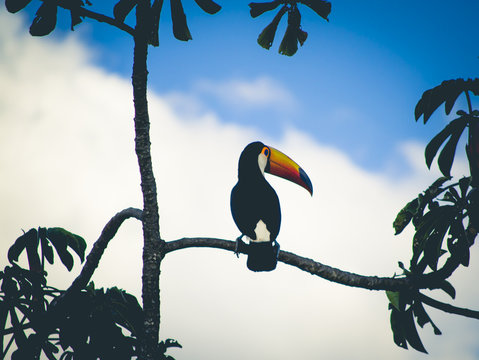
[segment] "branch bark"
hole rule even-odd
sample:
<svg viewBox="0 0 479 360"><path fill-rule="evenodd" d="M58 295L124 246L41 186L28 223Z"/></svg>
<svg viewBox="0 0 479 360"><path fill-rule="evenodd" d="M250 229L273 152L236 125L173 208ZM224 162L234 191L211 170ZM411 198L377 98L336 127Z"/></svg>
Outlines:
<svg viewBox="0 0 479 360"><path fill-rule="evenodd" d="M94 272L98 266L100 260L109 242L116 234L119 228L124 221L129 218L135 218L141 221L142 219L142 212L140 209L132 208L127 208L115 214L105 226L100 236L93 246L88 256L80 274L73 282L66 292L69 293L83 289L88 285Z"/></svg>
<svg viewBox="0 0 479 360"><path fill-rule="evenodd" d="M135 151L137 155L141 180L141 188L143 196L143 235L144 241L143 254L142 294L144 318L143 334L140 338L139 349L139 359L148 360L155 358L158 346L160 315L159 308L160 304L159 291L159 285L160 265L162 257L162 243L159 230L159 217L156 182L154 177L150 149L150 127L147 98L147 65L150 0L142 0L137 2L136 17L134 56L132 80L135 115L134 121L135 125Z"/></svg>
<svg viewBox="0 0 479 360"><path fill-rule="evenodd" d="M66 291L51 302L46 313L42 315L45 320L41 322L42 327L36 330L36 335L29 338L31 349L36 349L35 353L39 353L39 347L43 342L55 328L58 324L59 315L64 311L64 307L68 300L79 291L86 287L90 280L109 242L116 234L119 228L126 219L131 218L142 220L142 211L134 208L127 208L114 215L104 227L100 236L93 246L87 257L81 272Z"/></svg>
<svg viewBox="0 0 479 360"><path fill-rule="evenodd" d="M281 250L277 260L327 280L349 286L362 288L372 290L383 290L398 291L402 289L413 289L413 284L408 278L394 278L388 277L366 276L360 275L341 270L292 253ZM164 250L165 254L181 249L193 247L208 247L221 249L234 252L236 246L235 242L216 238L201 238L184 238L174 241L166 242Z"/></svg>

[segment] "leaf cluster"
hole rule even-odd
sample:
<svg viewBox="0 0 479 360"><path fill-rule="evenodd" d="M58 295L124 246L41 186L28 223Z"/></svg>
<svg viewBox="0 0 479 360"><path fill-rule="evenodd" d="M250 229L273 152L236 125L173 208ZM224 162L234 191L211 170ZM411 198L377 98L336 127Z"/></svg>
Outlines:
<svg viewBox="0 0 479 360"><path fill-rule="evenodd" d="M44 36L50 34L55 29L57 22L57 10L60 5L58 1L54 0L42 0L42 3L36 12L36 15L30 27L30 34L33 36ZM92 4L87 0L62 0L61 7L66 8L69 10L71 18L71 29L73 30L76 25L80 24L83 20L82 16L78 13L80 8ZM8 12L15 13L25 8L32 0L5 0L5 5Z"/></svg>
<svg viewBox="0 0 479 360"><path fill-rule="evenodd" d="M416 121L422 116L425 124L436 110L444 103L445 111L446 115L449 115L457 100L460 94L464 93L468 101L469 111L459 110L456 113L459 117L453 120L440 132L430 141L425 150L426 165L430 168L433 161L441 146L445 143L438 157L438 164L441 171L445 176L449 177L454 158L457 145L460 138L466 128L469 127L469 142L467 150L471 171L475 185L479 176L479 111L471 109L470 94L479 95L479 78L466 80L462 79L448 80L433 88L424 92L421 98L415 108L415 115Z"/></svg>
<svg viewBox="0 0 479 360"><path fill-rule="evenodd" d="M401 209L393 223L396 235L401 233L412 222L415 232L412 243L412 256L408 270L400 261L399 265L405 275L414 281L418 281L422 278L428 278L428 286L432 289L440 289L454 299L456 292L452 284L446 280L460 265L468 266L470 259L470 249L477 234L477 229L473 226L477 221L478 203L478 190L471 186L471 177L463 177L457 183L445 184L450 178L442 177L437 180L427 189ZM417 333L414 320L422 327L427 323L431 323L436 335L441 333L429 317L417 295L418 291L388 292L391 314L391 326L394 336L394 340L397 345L407 349L407 344L420 352L426 352ZM447 254L447 260L440 259Z"/></svg>
<svg viewBox="0 0 479 360"><path fill-rule="evenodd" d="M301 23L301 14L298 7L298 3L305 5L315 12L324 19L328 21L328 17L331 11L331 3L323 0L302 0L296 1L277 0L268 2L253 2L249 4L250 8L250 15L254 18L260 16L266 12L271 11L282 5L269 25L265 27L258 37L257 41L259 45L266 49L270 49L274 40L278 26L281 20L286 13L288 14L286 31L280 44L279 49L279 54L290 56L294 55L298 49L298 43L302 46L308 37L308 33L302 30Z"/></svg>
<svg viewBox="0 0 479 360"><path fill-rule="evenodd" d="M393 339L396 345L408 350L408 345L419 352L427 353L418 333L416 326L416 322L421 328L428 323L432 325L435 335L441 335L440 329L436 326L427 313L421 301L416 297L414 293L408 291L394 292L387 291L387 295L389 300L389 308L391 312L390 317L390 323L393 334Z"/></svg>
<svg viewBox="0 0 479 360"><path fill-rule="evenodd" d="M14 342L17 348L12 354L12 360L37 358L42 354L50 360L95 359L130 359L137 355L138 339L143 327L143 311L136 298L132 295L115 287L108 289L96 289L92 282L84 289L71 293L47 285L46 263L54 264L55 253L69 272L72 268L75 253L83 263L85 256L86 243L83 238L62 228L40 228L32 229L20 236L9 249L8 254L9 265L0 274L0 321L2 330L0 343L4 358ZM176 341L169 339L158 344L158 357L173 360L173 357L164 354L169 347L182 347ZM23 268L18 264L21 254L26 254L28 268Z"/></svg>
<svg viewBox="0 0 479 360"><path fill-rule="evenodd" d="M193 40L188 26L186 17L181 0L170 0L170 10L174 37L179 40L184 41ZM149 29L150 29L148 38L151 45L155 46L159 46L159 37L158 33L159 29L159 21L163 5L163 0L154 0L148 12ZM116 20L123 22L128 15L138 4L138 0L120 0L114 7L114 16ZM215 14L221 10L221 6L211 0L195 0L196 4L205 12L209 14Z"/></svg>

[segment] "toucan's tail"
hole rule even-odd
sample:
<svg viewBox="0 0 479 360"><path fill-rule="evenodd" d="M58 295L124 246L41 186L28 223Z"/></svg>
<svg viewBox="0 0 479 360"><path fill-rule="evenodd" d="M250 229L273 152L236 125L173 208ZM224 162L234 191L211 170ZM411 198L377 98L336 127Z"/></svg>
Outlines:
<svg viewBox="0 0 479 360"><path fill-rule="evenodd" d="M279 252L279 244L275 241L273 242L259 242L261 243L250 242L248 249L248 254L247 265L248 269L256 272L263 271L271 271L275 269L277 264L277 260Z"/></svg>

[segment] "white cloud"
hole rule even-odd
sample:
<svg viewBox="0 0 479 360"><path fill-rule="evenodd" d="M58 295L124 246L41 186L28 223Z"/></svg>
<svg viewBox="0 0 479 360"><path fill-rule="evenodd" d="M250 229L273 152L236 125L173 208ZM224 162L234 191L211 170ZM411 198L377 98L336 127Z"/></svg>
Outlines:
<svg viewBox="0 0 479 360"><path fill-rule="evenodd" d="M273 78L267 76L263 76L252 80L238 79L232 79L221 82L216 82L209 80L203 80L198 82L195 87L195 91L200 93L212 95L228 104L237 107L257 108L274 107L282 109L289 109L295 105L296 100L293 94L282 84Z"/></svg>
<svg viewBox="0 0 479 360"><path fill-rule="evenodd" d="M137 163L135 156L130 81L112 75L88 63L88 50L73 36L59 43L49 39L32 39L18 24L19 17L0 12L0 166L1 173L0 244L0 268L6 264L6 250L22 229L39 226L62 226L84 236L90 248L108 219L120 209L141 204ZM151 92L149 97L154 168L158 186L162 238L170 240L185 236L209 236L233 239L239 234L229 213L229 193L236 180L238 155L247 142L259 139L289 154L308 172L315 188L314 196L288 182L268 177L281 198L283 219L279 240L283 248L342 269L370 275L391 276L397 269L397 260L408 261L411 232L395 239L391 225L397 211L435 177L414 166L409 180L392 179L386 174L370 173L360 168L338 150L324 146L300 131L290 130L279 140L270 139L264 134L221 122L212 110L185 120L161 97ZM188 249L169 254L164 260L161 277L162 338L177 338L184 349L170 351L178 359L318 359L427 359L422 354L397 348L392 342L386 298L383 293L349 288L322 280L282 264L273 273L259 274L247 271L244 257L237 259L233 254L213 249ZM132 220L124 225L108 248L94 278L97 286L120 286L140 297L141 267L141 225ZM434 337L430 328L420 331L433 359L474 359L479 328L475 321L434 313L433 318L444 332L443 337ZM473 266L458 276L458 300L464 306L477 307L477 289L466 285L478 268ZM69 279L57 268L48 272L56 284L66 284ZM270 94L263 94L265 102L274 101ZM411 157L418 151L410 147ZM76 266L71 277L80 270ZM475 250L473 262L479 257Z"/></svg>

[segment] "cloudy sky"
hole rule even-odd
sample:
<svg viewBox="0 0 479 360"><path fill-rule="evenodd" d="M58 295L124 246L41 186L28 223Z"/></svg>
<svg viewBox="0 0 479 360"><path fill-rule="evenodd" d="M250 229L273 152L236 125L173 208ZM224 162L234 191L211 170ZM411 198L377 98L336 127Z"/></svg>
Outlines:
<svg viewBox="0 0 479 360"><path fill-rule="evenodd" d="M397 261L409 261L411 231L395 238L391 224L398 210L438 176L437 169L427 170L423 158L424 145L447 121L441 109L426 126L414 122L413 108L423 92L447 79L476 76L479 65L475 19L479 6L469 1L447 2L430 2L335 1L329 24L307 9L303 13L303 27L310 35L305 44L292 59L277 54L278 38L269 52L259 47L254 40L273 15L249 19L247 2L228 4L214 17L200 12L194 1L183 0L194 41L183 43L173 39L167 10L160 26L160 47L149 49L150 91L149 98L154 168L158 184L161 236L168 241L187 236L206 236L233 239L239 235L229 212L229 193L236 180L238 155L246 144L258 139L281 150L298 162L310 176L315 190L313 198L301 188L280 179L269 177L281 200L283 219L279 240L282 248L342 269L366 275L390 276L398 272ZM65 19L49 38L32 38L27 31L39 3L33 2L26 11L14 16L0 6L0 214L1 254L5 254L12 241L33 226L61 226L83 236L91 247L107 221L119 210L130 206L141 207L137 161L134 152L133 113L130 81L132 42L126 34L88 20L69 33ZM161 338L176 338L184 348L169 352L179 359L366 359L377 358L402 359L479 359L479 323L430 310L443 335L434 337L431 327L419 331L430 356L397 348L392 340L385 294L336 285L280 263L274 272L256 274L247 270L244 258L216 249L188 249L168 254L161 267ZM93 279L98 287L119 286L141 298L141 224L129 219L109 247ZM476 286L478 250L473 251L472 266L456 274L457 305L479 309L479 290ZM70 274L58 266L50 269L52 285L65 286L79 273L78 265ZM460 177L468 171L461 151L453 173ZM112 12L106 1L98 9ZM6 264L6 255L0 257L0 267Z"/></svg>

